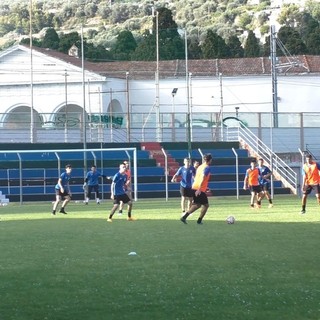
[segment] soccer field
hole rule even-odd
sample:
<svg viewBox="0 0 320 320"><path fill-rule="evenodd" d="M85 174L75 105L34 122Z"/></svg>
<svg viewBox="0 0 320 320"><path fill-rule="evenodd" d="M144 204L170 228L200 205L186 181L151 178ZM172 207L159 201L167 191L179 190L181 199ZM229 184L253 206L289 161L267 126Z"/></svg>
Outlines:
<svg viewBox="0 0 320 320"><path fill-rule="evenodd" d="M68 205L66 215L51 216L52 203L48 202L17 204L12 203L0 209L0 320L46 320L147 319L289 319L320 319L319 231L320 209L313 195L308 198L307 213L301 216L300 198L293 196L277 196L274 200L274 207L269 209L265 200L261 209L250 209L249 197L243 196L238 200L234 197L209 197L210 207L202 225L197 225L198 211L188 218L187 226L180 222L180 198L175 198L168 201L156 199L140 200L134 203L133 214L137 221L126 221L126 209L121 216L116 213L111 224L106 221L112 205L111 200L106 200L99 206L93 202L88 206L73 202ZM234 215L237 222L230 226L224 221L228 215ZM136 251L136 255L128 254Z"/></svg>

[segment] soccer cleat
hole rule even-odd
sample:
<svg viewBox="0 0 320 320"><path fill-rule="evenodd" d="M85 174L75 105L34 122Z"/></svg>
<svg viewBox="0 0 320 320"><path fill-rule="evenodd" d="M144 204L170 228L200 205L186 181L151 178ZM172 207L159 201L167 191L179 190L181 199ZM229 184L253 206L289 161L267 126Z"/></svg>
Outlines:
<svg viewBox="0 0 320 320"><path fill-rule="evenodd" d="M99 201L95 204L100 205L100 201Z"/></svg>
<svg viewBox="0 0 320 320"><path fill-rule="evenodd" d="M67 214L67 212L65 212L65 211L62 207L62 210L61 208L59 212L63 214Z"/></svg>
<svg viewBox="0 0 320 320"><path fill-rule="evenodd" d="M272 208L273 206L273 204L269 204L268 207L268 208Z"/></svg>
<svg viewBox="0 0 320 320"><path fill-rule="evenodd" d="M119 210L118 213L120 216L122 214L122 210Z"/></svg>
<svg viewBox="0 0 320 320"><path fill-rule="evenodd" d="M112 219L110 218L108 218L107 221L108 222L112 223Z"/></svg>
<svg viewBox="0 0 320 320"><path fill-rule="evenodd" d="M56 211L54 209L52 212L52 215L56 215Z"/></svg>
<svg viewBox="0 0 320 320"><path fill-rule="evenodd" d="M306 210L302 209L300 213L303 214L307 213L306 212Z"/></svg>
<svg viewBox="0 0 320 320"><path fill-rule="evenodd" d="M203 225L203 224L202 220L201 222L197 222L198 225Z"/></svg>
<svg viewBox="0 0 320 320"><path fill-rule="evenodd" d="M136 219L132 217L128 217L127 220L128 221L136 221Z"/></svg>
<svg viewBox="0 0 320 320"><path fill-rule="evenodd" d="M182 217L181 219L180 217L180 221L184 223L184 224L188 224L187 223L186 219Z"/></svg>

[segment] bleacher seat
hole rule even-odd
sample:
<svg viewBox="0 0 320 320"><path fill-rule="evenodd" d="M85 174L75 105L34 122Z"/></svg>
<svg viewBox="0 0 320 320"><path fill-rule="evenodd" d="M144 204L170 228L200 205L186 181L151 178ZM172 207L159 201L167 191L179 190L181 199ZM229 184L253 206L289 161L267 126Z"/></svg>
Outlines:
<svg viewBox="0 0 320 320"><path fill-rule="evenodd" d="M58 152L58 157L52 152L35 153L31 151L19 154L22 160L22 191L27 200L52 199L54 195L54 187L60 175L64 170L64 165L69 163L73 166L72 177L70 182L74 199L83 197L83 183L85 174L84 167L84 159L86 157L88 170L96 160L99 172L109 177L113 177L119 169L119 164L129 156L133 159L133 151L126 152L121 150L115 150L111 152L87 152L85 157L83 152ZM212 175L208 186L212 190L214 195L230 195L236 193L236 169L235 162L236 158L231 148L235 148L238 155L239 167L239 187L242 194L249 194L242 189L244 176L251 163L246 150L240 149L236 143L199 142L192 144L191 156L192 160L201 160L201 153L210 153L214 156L211 168ZM138 198L163 197L166 190L165 168L157 165L156 160L151 157L148 151L137 148L137 178L132 170L133 180L138 182ZM0 153L0 191L12 198L11 201L18 201L20 193L20 180L19 157L16 153ZM179 163L183 164L183 159L189 155L187 142L180 143L161 143L162 147ZM171 183L171 176L167 176L169 196L180 196L179 191L180 187L179 183ZM111 180L103 180L103 186L104 198L109 198ZM280 190L284 189L279 181L274 181L274 187ZM61 170L58 170L58 158L60 159ZM114 145L107 146L114 149ZM36 147L32 145L30 150ZM129 143L126 147L130 147Z"/></svg>

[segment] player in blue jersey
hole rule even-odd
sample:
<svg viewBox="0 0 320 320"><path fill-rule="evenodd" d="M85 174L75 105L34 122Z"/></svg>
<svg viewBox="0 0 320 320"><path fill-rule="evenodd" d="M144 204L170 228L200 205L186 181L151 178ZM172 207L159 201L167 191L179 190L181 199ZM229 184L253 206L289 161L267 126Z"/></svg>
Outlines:
<svg viewBox="0 0 320 320"><path fill-rule="evenodd" d="M272 172L271 171L268 167L264 165L264 161L261 157L259 160L258 158L258 168L260 172L260 176L259 180L260 184L262 187L265 197L268 199L269 203L269 208L272 208L273 206L272 198L270 194L270 185Z"/></svg>
<svg viewBox="0 0 320 320"><path fill-rule="evenodd" d="M96 204L100 204L99 182L99 177L105 178L106 176L101 174L97 169L95 165L94 164L89 172L88 170L85 180L84 186L83 186L86 193L86 197L84 202L87 206L89 201L90 200L92 191L94 191L96 196Z"/></svg>
<svg viewBox="0 0 320 320"><path fill-rule="evenodd" d="M193 199L193 193L192 186L194 175L195 177L196 170L192 165L191 167L191 162L190 158L184 158L184 166L181 166L172 178L171 182L175 182L177 181L177 177L181 177L180 184L181 206L182 214L184 215L186 211L190 209Z"/></svg>
<svg viewBox="0 0 320 320"><path fill-rule="evenodd" d="M64 200L61 207L61 208L59 212L64 214L68 214L65 212L65 208L68 203L71 199L72 194L71 193L69 185L69 182L71 178L72 167L69 163L65 166L65 170L66 171L61 174L55 187L56 199L56 200L53 205L53 207L52 214L55 215L56 214L56 210L59 203L63 198Z"/></svg>
<svg viewBox="0 0 320 320"><path fill-rule="evenodd" d="M134 221L135 219L131 216L132 206L132 202L127 193L126 192L126 185L128 178L127 174L126 173L127 168L125 164L121 163L119 167L119 171L115 174L112 180L111 189L111 199L113 199L114 203L107 221L112 223L112 219L114 214L119 206L121 201L125 204L129 205L128 206L128 216L127 220L130 221Z"/></svg>

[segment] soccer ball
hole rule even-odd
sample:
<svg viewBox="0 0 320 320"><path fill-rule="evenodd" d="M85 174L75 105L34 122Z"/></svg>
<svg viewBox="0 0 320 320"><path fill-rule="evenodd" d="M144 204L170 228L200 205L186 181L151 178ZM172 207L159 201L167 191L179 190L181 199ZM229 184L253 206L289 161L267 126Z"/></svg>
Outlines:
<svg viewBox="0 0 320 320"><path fill-rule="evenodd" d="M234 224L235 222L235 217L233 216L228 216L226 220L227 224Z"/></svg>

